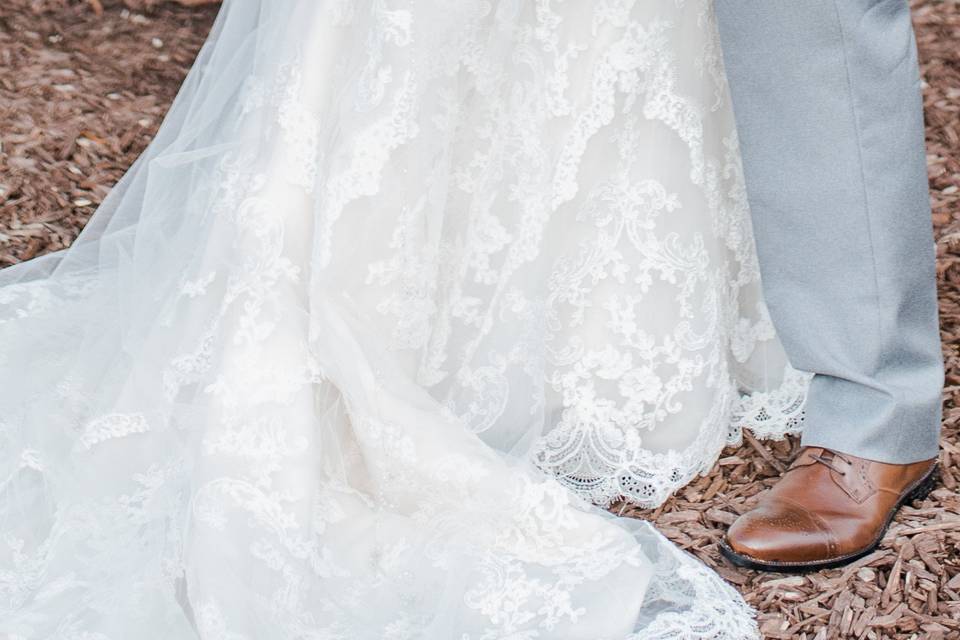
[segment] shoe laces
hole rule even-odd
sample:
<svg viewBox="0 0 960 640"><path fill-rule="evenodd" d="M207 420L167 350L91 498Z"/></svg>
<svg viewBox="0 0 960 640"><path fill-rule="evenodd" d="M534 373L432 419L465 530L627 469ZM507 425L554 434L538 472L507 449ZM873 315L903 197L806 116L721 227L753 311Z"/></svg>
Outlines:
<svg viewBox="0 0 960 640"><path fill-rule="evenodd" d="M826 466L832 470L844 476L846 475L846 470L836 467L833 462L837 458L845 462L849 465L852 465L852 462L842 454L836 452L830 451L831 456L829 458L818 454L811 454L812 459Z"/></svg>

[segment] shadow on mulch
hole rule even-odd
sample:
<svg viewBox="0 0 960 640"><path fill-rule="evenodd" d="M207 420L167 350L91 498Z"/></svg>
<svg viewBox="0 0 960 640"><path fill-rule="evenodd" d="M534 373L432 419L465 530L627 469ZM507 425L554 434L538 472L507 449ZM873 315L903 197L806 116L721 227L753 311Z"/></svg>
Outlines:
<svg viewBox="0 0 960 640"><path fill-rule="evenodd" d="M757 494L772 484L797 450L796 440L760 443L749 439L742 448L727 450L716 468L653 513L628 509L627 514L651 518L669 538L700 557L738 587L758 610L764 635L777 639L825 640L834 638L905 639L960 638L960 498L958 491L960 448L960 168L960 1L925 0L914 2L925 77L929 167L938 246L943 338L947 367L946 403L942 451L943 485L926 500L902 510L880 550L846 568L800 576L764 575L736 569L719 558L716 545L730 521L751 506ZM212 23L215 8L189 9L152 0L128 0L131 6L152 6L146 13L124 9L118 0L104 2L107 10L99 17L79 0L4 0L0 19L0 268L69 246L107 192L149 142Z"/></svg>

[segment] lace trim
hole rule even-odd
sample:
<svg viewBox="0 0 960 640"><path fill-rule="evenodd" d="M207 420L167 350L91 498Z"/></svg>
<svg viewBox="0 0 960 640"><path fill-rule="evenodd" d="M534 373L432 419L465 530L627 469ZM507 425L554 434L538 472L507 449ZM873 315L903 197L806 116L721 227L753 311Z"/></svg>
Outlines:
<svg viewBox="0 0 960 640"><path fill-rule="evenodd" d="M776 389L769 391L754 391L741 394L732 414L727 442L731 446L741 446L743 439L743 429L747 429L755 436L761 439L781 440L787 436L801 433L804 425L807 393L813 375L788 368L782 384Z"/></svg>
<svg viewBox="0 0 960 640"><path fill-rule="evenodd" d="M639 633L632 635L629 640L747 640L761 637L754 618L755 613L736 590L725 582L716 579L716 575L705 565L686 553L671 547L662 547L671 549L668 557L657 562L655 575L646 594L647 601L653 603L658 601L671 602L680 597L692 603L691 608L682 612L664 612Z"/></svg>
<svg viewBox="0 0 960 640"><path fill-rule="evenodd" d="M562 425L543 438L533 453L533 459L539 468L556 476L560 482L585 499L597 505L608 507L615 502L624 501L645 508L657 508L674 493L697 477L710 472L724 446L740 446L744 429L763 439L779 439L802 432L807 391L811 375L788 366L781 384L774 390L762 392L744 392L732 381L716 404L714 414L704 421L697 438L686 449L655 452L645 449L641 438L634 433L625 434L615 427L596 429L583 425Z"/></svg>

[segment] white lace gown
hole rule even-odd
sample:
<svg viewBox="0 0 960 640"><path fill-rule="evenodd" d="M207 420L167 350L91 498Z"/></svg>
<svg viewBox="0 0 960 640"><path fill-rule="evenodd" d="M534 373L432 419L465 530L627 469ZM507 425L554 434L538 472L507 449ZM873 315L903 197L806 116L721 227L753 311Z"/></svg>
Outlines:
<svg viewBox="0 0 960 640"><path fill-rule="evenodd" d="M227 0L210 39L155 141L113 192L72 249L0 271L0 637L16 640L604 640L756 637L752 613L732 587L643 522L616 518L595 507L620 497L652 506L708 467L744 425L774 437L799 427L805 377L788 368L763 308L736 143L710 3L702 0Z"/></svg>

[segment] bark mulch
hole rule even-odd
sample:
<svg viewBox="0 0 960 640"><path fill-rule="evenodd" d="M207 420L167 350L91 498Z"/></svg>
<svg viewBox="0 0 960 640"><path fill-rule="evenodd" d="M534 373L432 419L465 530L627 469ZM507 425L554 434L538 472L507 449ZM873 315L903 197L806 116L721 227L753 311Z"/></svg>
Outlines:
<svg viewBox="0 0 960 640"><path fill-rule="evenodd" d="M164 3L145 14L108 1L106 10L98 16L93 4L55 0L0 0L0 268L69 246L107 192L150 141L208 31L216 9L188 9Z"/></svg>
<svg viewBox="0 0 960 640"><path fill-rule="evenodd" d="M902 510L880 550L847 567L800 576L755 573L734 568L718 557L716 543L736 515L750 508L759 493L772 484L797 451L798 441L758 442L749 438L742 448L726 450L717 467L655 512L628 510L626 514L651 518L668 537L700 557L738 587L758 610L765 637L775 639L827 640L835 638L902 639L960 639L960 366L960 20L960 0L914 0L925 79L929 170L939 255L939 276L947 384L942 453L943 483L928 499ZM210 7L190 8L156 0L3 0L0 10L0 268L69 246L104 196L150 140L208 30L217 9Z"/></svg>

